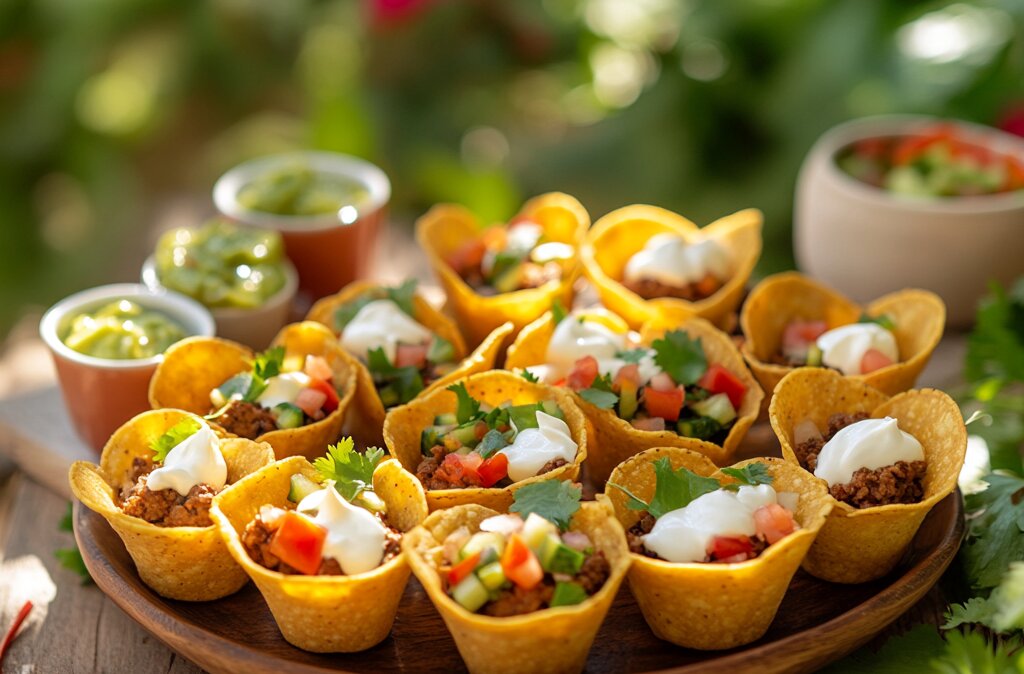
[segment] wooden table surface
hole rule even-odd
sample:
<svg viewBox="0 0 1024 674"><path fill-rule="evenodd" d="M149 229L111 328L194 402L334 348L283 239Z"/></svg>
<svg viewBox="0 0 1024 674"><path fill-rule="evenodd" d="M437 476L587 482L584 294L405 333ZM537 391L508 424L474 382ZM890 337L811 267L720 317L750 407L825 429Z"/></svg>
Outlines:
<svg viewBox="0 0 1024 674"><path fill-rule="evenodd" d="M10 439L0 435L0 632L5 631L27 595L37 600L37 606L3 663L2 672L15 674L101 672L172 672L177 674L201 671L198 667L178 656L138 626L93 585L82 585L77 575L62 568L53 554L57 549L73 546L73 536L58 529L69 502L20 471L4 455L11 455ZM25 368L25 350L36 348L29 337L19 341L16 334L0 362L0 401L31 386L30 378L39 377L38 368ZM959 334L944 338L919 384L924 386L947 387L957 382L963 359L964 339ZM943 603L936 589L890 629L924 621L933 622L941 617Z"/></svg>

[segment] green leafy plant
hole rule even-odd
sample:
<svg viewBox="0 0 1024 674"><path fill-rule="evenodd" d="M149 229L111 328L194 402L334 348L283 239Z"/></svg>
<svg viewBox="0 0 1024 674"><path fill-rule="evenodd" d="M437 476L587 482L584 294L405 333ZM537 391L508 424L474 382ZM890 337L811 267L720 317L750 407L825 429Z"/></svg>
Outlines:
<svg viewBox="0 0 1024 674"><path fill-rule="evenodd" d="M518 513L524 518L531 513L535 513L554 523L564 531L568 529L573 515L579 510L582 491L580 487L566 481L554 480L548 480L524 486L514 492L514 503L510 507L510 511Z"/></svg>
<svg viewBox="0 0 1024 674"><path fill-rule="evenodd" d="M356 451L351 436L339 440L337 444L328 446L327 456L317 458L312 464L324 480L333 480L335 489L347 500L352 501L364 491L372 490L372 478L375 469L383 458L384 450L375 447L367 448L364 454Z"/></svg>
<svg viewBox="0 0 1024 674"><path fill-rule="evenodd" d="M200 422L192 417L188 417L179 422L151 442L150 449L154 452L153 461L161 464L166 458L170 450L200 430L201 426Z"/></svg>

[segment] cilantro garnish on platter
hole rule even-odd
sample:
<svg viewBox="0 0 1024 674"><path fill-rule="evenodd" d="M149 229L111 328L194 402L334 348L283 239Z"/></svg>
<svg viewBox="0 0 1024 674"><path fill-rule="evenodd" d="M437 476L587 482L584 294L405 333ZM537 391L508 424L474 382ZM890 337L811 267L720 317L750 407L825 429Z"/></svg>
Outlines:
<svg viewBox="0 0 1024 674"><path fill-rule="evenodd" d="M201 426L200 422L192 417L188 417L177 423L160 436L150 443L150 449L154 452L153 461L157 463L162 463L166 458L169 451L195 433L200 430Z"/></svg>
<svg viewBox="0 0 1024 674"><path fill-rule="evenodd" d="M341 438L337 444L328 446L327 456L315 459L313 465L323 480L333 480L335 489L350 503L364 491L372 490L372 479L374 471L384 456L384 450L375 447L367 448L365 454L355 451L352 437Z"/></svg>
<svg viewBox="0 0 1024 674"><path fill-rule="evenodd" d="M535 513L558 526L563 531L568 530L572 517L580 509L581 488L565 481L555 480L547 480L525 486L515 491L514 502L510 507L510 511L518 513L525 519L530 513Z"/></svg>
<svg viewBox="0 0 1024 674"><path fill-rule="evenodd" d="M708 364L700 338L692 339L684 331L676 330L665 333L663 338L655 340L652 345L655 352L654 360L658 366L678 384L689 385L696 383L707 370Z"/></svg>

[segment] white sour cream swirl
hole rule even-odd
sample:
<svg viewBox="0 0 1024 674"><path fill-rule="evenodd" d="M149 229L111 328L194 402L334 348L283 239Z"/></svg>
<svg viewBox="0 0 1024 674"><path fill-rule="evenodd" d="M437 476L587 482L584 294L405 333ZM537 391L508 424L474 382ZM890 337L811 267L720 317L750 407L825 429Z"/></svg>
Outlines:
<svg viewBox="0 0 1024 674"><path fill-rule="evenodd" d="M508 459L508 475L515 482L532 477L548 462L560 458L570 463L575 459L578 446L571 436L569 427L564 421L541 411L536 411L537 428L530 428L518 431L512 444L500 450Z"/></svg>
<svg viewBox="0 0 1024 674"><path fill-rule="evenodd" d="M408 315L394 302L387 298L370 302L360 309L347 325L341 335L340 341L343 348L358 357L365 358L370 351L381 348L390 362L394 363L398 343L419 344L429 341L432 337L432 333Z"/></svg>
<svg viewBox="0 0 1024 674"><path fill-rule="evenodd" d="M882 419L869 419L856 422L838 431L822 448L818 455L815 475L827 481L830 486L849 483L856 471L862 468L873 470L892 465L899 461L911 462L925 460L921 443L912 435L900 429L895 418L886 417Z"/></svg>
<svg viewBox="0 0 1024 674"><path fill-rule="evenodd" d="M712 238L705 238L689 244L680 236L668 232L650 237L643 249L633 255L626 264L623 277L628 283L644 280L652 280L669 286L682 287L698 282L710 274L718 280L725 280L731 274L731 261L728 251Z"/></svg>
<svg viewBox="0 0 1024 674"><path fill-rule="evenodd" d="M329 481L326 488L306 496L297 506L299 512L317 512L313 520L326 529L327 534L322 551L323 557L336 559L346 575L360 574L377 568L383 558L386 530L378 518L363 508L350 504L337 491Z"/></svg>
<svg viewBox="0 0 1024 674"><path fill-rule="evenodd" d="M191 488L199 484L206 484L218 491L226 484L227 466L219 447L219 440L208 425L203 423L200 429L171 449L168 453L162 465L151 472L147 480L147 485L150 490L172 489L182 496L186 496Z"/></svg>
<svg viewBox="0 0 1024 674"><path fill-rule="evenodd" d="M816 344L822 353L822 361L825 366L837 369L846 375L857 375L862 373L861 362L866 352L871 349L876 349L895 362L900 358L895 337L892 332L875 323L854 323L829 330L818 337Z"/></svg>

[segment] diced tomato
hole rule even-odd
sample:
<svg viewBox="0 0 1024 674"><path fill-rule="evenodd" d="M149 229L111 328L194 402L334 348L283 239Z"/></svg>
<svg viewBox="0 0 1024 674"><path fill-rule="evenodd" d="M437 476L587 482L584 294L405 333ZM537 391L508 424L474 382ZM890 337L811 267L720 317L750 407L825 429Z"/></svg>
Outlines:
<svg viewBox="0 0 1024 674"><path fill-rule="evenodd" d="M741 404L747 389L746 385L736 376L719 363L710 366L704 376L699 380L698 385L714 394L725 393L728 397L734 409L739 410Z"/></svg>
<svg viewBox="0 0 1024 674"><path fill-rule="evenodd" d="M676 388L676 384L668 374L663 372L660 372L652 377L648 385L651 388L657 391L670 391Z"/></svg>
<svg viewBox="0 0 1024 674"><path fill-rule="evenodd" d="M888 139L875 137L859 140L854 143L855 153L863 157L878 158L882 158L885 154L888 148Z"/></svg>
<svg viewBox="0 0 1024 674"><path fill-rule="evenodd" d="M574 364L573 369L567 377L567 383L570 388L579 391L590 387L599 374L598 363L594 357L589 355L577 360Z"/></svg>
<svg viewBox="0 0 1024 674"><path fill-rule="evenodd" d="M327 394L320 390L312 388L304 388L298 394L295 401L295 405L301 409L307 416L314 417L324 406L328 398Z"/></svg>
<svg viewBox="0 0 1024 674"><path fill-rule="evenodd" d="M722 285L719 280L710 274L708 274L696 284L696 291L700 297L707 297L715 293Z"/></svg>
<svg viewBox="0 0 1024 674"><path fill-rule="evenodd" d="M543 578L543 570L536 556L530 549L519 534L512 534L508 539L506 546L501 558L501 565L507 579L522 589L527 590L531 589L541 582Z"/></svg>
<svg viewBox="0 0 1024 674"><path fill-rule="evenodd" d="M1005 169L1006 175L1004 185L1000 188L1004 191L1011 191L1024 187L1024 162L1012 157L1006 157L1005 162Z"/></svg>
<svg viewBox="0 0 1024 674"><path fill-rule="evenodd" d="M314 355L306 355L303 372L313 378L328 381L332 379L333 375L333 371L325 358Z"/></svg>
<svg viewBox="0 0 1024 674"><path fill-rule="evenodd" d="M478 421L474 426L474 434L477 440L482 440L486 433L490 430L486 422L482 421Z"/></svg>
<svg viewBox="0 0 1024 674"><path fill-rule="evenodd" d="M668 391L659 391L647 386L643 393L644 404L649 415L653 417L659 417L672 422L677 421L684 402L684 392L678 388L674 388Z"/></svg>
<svg viewBox="0 0 1024 674"><path fill-rule="evenodd" d="M756 509L754 516L756 532L764 537L768 544L773 544L795 530L796 525L791 513L776 502Z"/></svg>
<svg viewBox="0 0 1024 674"><path fill-rule="evenodd" d="M467 557L451 568L448 573L448 580L449 586L453 586L457 585L471 573L474 571L481 557L481 552L478 551Z"/></svg>
<svg viewBox="0 0 1024 674"><path fill-rule="evenodd" d="M478 454L472 452L464 455L455 453L447 454L442 464L437 470L439 477L445 477L450 482L456 483L460 481L467 484L480 484L480 477L478 470L484 459Z"/></svg>
<svg viewBox="0 0 1024 674"><path fill-rule="evenodd" d="M623 382L627 381L631 383L635 386L639 386L640 380L639 368L637 364L633 363L622 366L616 374L613 383L613 388L617 389L621 387Z"/></svg>
<svg viewBox="0 0 1024 674"><path fill-rule="evenodd" d="M470 269L479 267L486 251L486 247L482 239L478 238L474 238L464 243L446 256L446 262L455 270L461 274Z"/></svg>
<svg viewBox="0 0 1024 674"><path fill-rule="evenodd" d="M490 487L506 477L508 474L508 459L506 455L498 453L483 461L478 470L481 486L486 487Z"/></svg>
<svg viewBox="0 0 1024 674"><path fill-rule="evenodd" d="M328 531L307 516L294 511L288 511L280 519L280 524L271 539L269 551L288 565L307 575L313 575L318 572L322 559L322 549Z"/></svg>
<svg viewBox="0 0 1024 674"><path fill-rule="evenodd" d="M649 418L635 419L631 421L632 426L638 430L651 431L664 431L666 428L666 420L660 417L651 417Z"/></svg>
<svg viewBox="0 0 1024 674"><path fill-rule="evenodd" d="M892 364L893 362L887 355L876 349L868 349L864 354L860 366L862 374L866 374L882 368Z"/></svg>
<svg viewBox="0 0 1024 674"><path fill-rule="evenodd" d="M712 540L709 552L717 561L743 561L753 556L753 546L749 538L745 537L733 537L717 536ZM743 559L738 558L743 555Z"/></svg>
<svg viewBox="0 0 1024 674"><path fill-rule="evenodd" d="M506 248L507 242L507 229L496 225L485 230L482 235L482 239L486 248L493 250L502 250Z"/></svg>
<svg viewBox="0 0 1024 674"><path fill-rule="evenodd" d="M419 369L423 367L426 362L429 348L429 344L400 344L396 346L395 367L404 367L411 366Z"/></svg>
<svg viewBox="0 0 1024 674"><path fill-rule="evenodd" d="M311 376L309 388L325 394L326 398L321 407L325 412L329 414L337 409L340 401L339 395L334 387L329 381Z"/></svg>
<svg viewBox="0 0 1024 674"><path fill-rule="evenodd" d="M785 328L782 339L782 343L783 351L798 350L802 349L815 341L828 329L826 321L804 321L799 319L790 322Z"/></svg>

